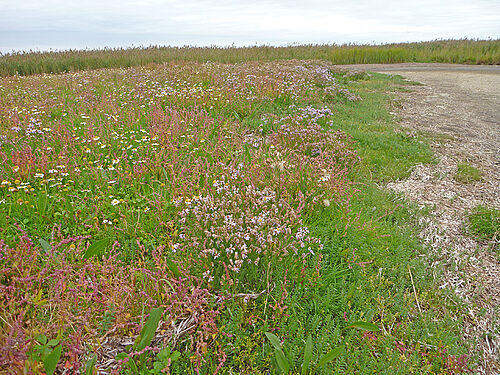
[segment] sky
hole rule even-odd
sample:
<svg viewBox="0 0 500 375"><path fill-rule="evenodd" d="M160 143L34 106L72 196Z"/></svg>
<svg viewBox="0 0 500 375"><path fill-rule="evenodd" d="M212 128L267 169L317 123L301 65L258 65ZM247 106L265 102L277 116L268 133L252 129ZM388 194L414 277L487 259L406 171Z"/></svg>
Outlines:
<svg viewBox="0 0 500 375"><path fill-rule="evenodd" d="M158 45L234 46L264 45L368 43L379 44L383 43L458 38L500 39L500 0L268 0L45 0L0 0L0 52L39 50L55 50Z"/></svg>

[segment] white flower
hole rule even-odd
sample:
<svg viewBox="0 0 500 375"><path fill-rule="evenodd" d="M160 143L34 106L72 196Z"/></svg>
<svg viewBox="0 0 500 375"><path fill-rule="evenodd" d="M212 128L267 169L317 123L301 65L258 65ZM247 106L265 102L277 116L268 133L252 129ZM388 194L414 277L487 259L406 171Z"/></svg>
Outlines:
<svg viewBox="0 0 500 375"><path fill-rule="evenodd" d="M121 202L117 199L113 199L111 202L111 206L112 205L114 206L119 204Z"/></svg>

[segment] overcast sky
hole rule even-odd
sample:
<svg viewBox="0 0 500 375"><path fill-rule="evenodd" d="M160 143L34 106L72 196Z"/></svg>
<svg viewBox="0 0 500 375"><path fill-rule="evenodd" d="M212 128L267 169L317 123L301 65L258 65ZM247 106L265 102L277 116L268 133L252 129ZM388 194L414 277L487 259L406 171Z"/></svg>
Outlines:
<svg viewBox="0 0 500 375"><path fill-rule="evenodd" d="M500 38L500 0L301 0L72 0L0 0L0 52L6 52L32 49L37 50L152 45L249 45L262 44L283 45L295 43L380 43L431 40L441 38Z"/></svg>

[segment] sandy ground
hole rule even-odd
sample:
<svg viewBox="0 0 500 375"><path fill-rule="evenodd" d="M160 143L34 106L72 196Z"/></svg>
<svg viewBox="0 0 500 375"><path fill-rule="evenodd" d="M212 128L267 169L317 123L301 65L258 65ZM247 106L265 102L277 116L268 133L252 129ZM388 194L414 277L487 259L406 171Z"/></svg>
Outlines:
<svg viewBox="0 0 500 375"><path fill-rule="evenodd" d="M388 188L401 192L409 199L432 208L432 216L422 222L421 237L432 250L428 265L443 288L450 288L464 301L467 308L467 320L464 324L464 337L473 341L473 349L481 358L479 366L473 373L496 374L500 373L499 349L500 343L499 311L500 307L500 268L497 243L478 243L467 234L467 215L471 209L479 204L500 209L500 66L474 66L439 64L411 64L342 66L346 68L401 75L409 80L420 82L422 86L406 86L410 90L396 94L394 116L400 120L402 131L409 133L425 132L438 159L437 165L417 165L408 179L388 184ZM480 182L465 184L459 183L453 178L459 162L466 162L481 170L484 178Z"/></svg>

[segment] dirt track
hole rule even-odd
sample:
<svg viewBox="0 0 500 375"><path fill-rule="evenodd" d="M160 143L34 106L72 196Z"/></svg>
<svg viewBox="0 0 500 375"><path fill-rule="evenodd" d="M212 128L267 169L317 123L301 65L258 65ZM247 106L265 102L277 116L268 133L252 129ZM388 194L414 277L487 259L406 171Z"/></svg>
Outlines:
<svg viewBox="0 0 500 375"><path fill-rule="evenodd" d="M417 88L405 101L405 111L404 116L413 115L418 122L418 127L425 130L435 131L460 137L465 136L469 140L483 147L484 151L495 154L496 162L500 162L499 158L500 142L500 66L475 66L444 64L422 64L412 63L387 65L379 64L353 65L349 67L388 74L398 74L410 80L424 83L425 88Z"/></svg>
<svg viewBox="0 0 500 375"><path fill-rule="evenodd" d="M477 342L473 351L481 357L479 366L473 373L500 374L499 352L500 266L498 253L493 250L499 243L479 243L467 234L467 216L471 209L479 204L500 208L500 66L473 66L442 64L405 64L383 65L352 65L345 68L400 75L411 81L421 82L422 86L406 86L407 90L398 93L395 99L396 107L394 114L401 122L403 131L412 134L425 132L438 159L437 165L417 165L407 180L390 183L387 187L402 193L411 200L434 208L431 218L422 221L421 239L432 249L428 264L442 286L451 289L467 303L467 320L464 327L464 336ZM458 183L453 177L459 162L466 162L480 169L483 175L482 181L469 184Z"/></svg>

